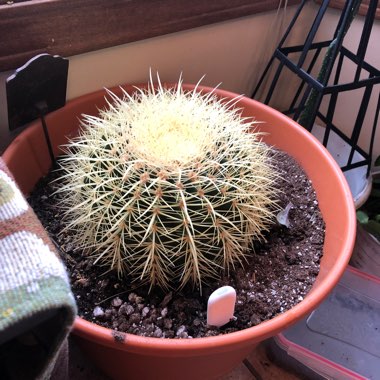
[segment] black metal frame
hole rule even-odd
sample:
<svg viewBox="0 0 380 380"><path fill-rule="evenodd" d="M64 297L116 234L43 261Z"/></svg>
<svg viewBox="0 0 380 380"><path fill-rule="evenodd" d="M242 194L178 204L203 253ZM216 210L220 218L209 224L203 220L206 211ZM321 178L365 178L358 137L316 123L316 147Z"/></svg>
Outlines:
<svg viewBox="0 0 380 380"><path fill-rule="evenodd" d="M361 1L353 0L347 1L341 15L332 39L320 42L313 42L328 6L329 0L323 0L303 45L285 47L283 46L307 1L303 0L263 73L251 97L256 97L273 64L277 61L278 65L264 100L264 104L269 104L278 83L280 77L285 67L297 76L301 80L289 107L281 112L295 119L308 130L312 130L316 118L318 117L326 126L323 143L326 147L332 130L352 147L347 162L341 169L344 171L368 165L367 177L369 174L375 134L379 119L380 107L380 92L378 98L371 135L368 152L359 147L358 142L362 126L368 107L368 103L373 92L374 86L380 83L380 71L365 61L365 57L371 32L375 17L378 0L371 0L365 20L362 35L356 53L351 52L343 46L344 38L356 13ZM359 111L350 136L346 136L332 121L339 93L364 88ZM339 83L344 59L350 60L356 67L354 79L351 83ZM311 73L323 49L327 49L322 67L317 78L313 77ZM319 110L324 95L331 95L325 116L320 109ZM355 150L365 158L358 162L352 163ZM336 66L335 74L331 85L329 83L335 64ZM293 54L297 54L298 60L291 60ZM364 72L366 77L361 79Z"/></svg>

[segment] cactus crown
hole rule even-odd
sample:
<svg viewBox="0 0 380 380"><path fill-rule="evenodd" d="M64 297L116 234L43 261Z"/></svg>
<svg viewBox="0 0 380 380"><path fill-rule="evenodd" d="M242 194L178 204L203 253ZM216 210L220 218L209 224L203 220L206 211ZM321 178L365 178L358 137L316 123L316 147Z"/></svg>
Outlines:
<svg viewBox="0 0 380 380"><path fill-rule="evenodd" d="M240 110L235 107L238 98L228 102L218 99L216 94L182 90L181 80L176 88L164 88L160 83L155 87L151 84L145 89L138 89L131 95L124 91L122 99L109 92L112 99L98 117L84 116L80 135L65 146L66 155L61 160L63 187L58 191L63 193L62 202L65 209L65 219L78 247L91 249L98 262L118 271L120 275L126 273L136 280L167 288L175 284L180 287L189 282L199 286L209 277L217 277L222 267L226 270L243 261L253 239L261 239L274 217L275 194L274 181L276 174L270 165L268 146L261 142L259 133L252 133L252 123L242 117Z"/></svg>

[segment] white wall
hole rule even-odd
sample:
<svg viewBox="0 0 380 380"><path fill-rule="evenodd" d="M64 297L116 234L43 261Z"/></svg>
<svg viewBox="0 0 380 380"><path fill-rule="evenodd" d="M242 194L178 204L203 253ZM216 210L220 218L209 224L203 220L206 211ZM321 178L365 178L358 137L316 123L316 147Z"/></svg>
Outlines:
<svg viewBox="0 0 380 380"><path fill-rule="evenodd" d="M149 75L149 69L159 72L162 81L177 81L182 71L184 82L195 83L205 74L202 84L206 85L215 86L221 83L222 88L244 94L250 95L252 83L260 72L264 61L268 59L276 45L277 38L273 38L284 20L286 24L294 12L295 7L291 7L286 14L276 18L276 11L264 13L163 36L70 57L68 88L67 92L68 100L104 87L111 87L118 84L147 82ZM4 85L5 79L11 73L0 73L0 153L10 139L7 130L7 116L4 107Z"/></svg>
<svg viewBox="0 0 380 380"><path fill-rule="evenodd" d="M123 83L135 83L147 81L150 67L154 71L159 71L160 76L163 81L177 81L182 71L185 82L196 83L204 75L203 84L213 86L220 84L222 88L250 95L253 80L257 72L263 65L262 61L269 58L275 46L274 39L275 33L274 22L280 23L281 17L276 18L276 12L269 12L248 17L194 29L86 54L71 57L70 62L68 90L68 97L72 98L90 91ZM288 20L294 11L294 7L287 11ZM268 43L268 38L272 39L273 43Z"/></svg>
<svg viewBox="0 0 380 380"><path fill-rule="evenodd" d="M250 95L253 81L260 72L264 62L269 58L276 44L276 34L284 21L286 25L296 7L292 7L280 17L276 17L276 11L264 13L163 36L70 57L68 88L67 93L68 99L105 87L110 87L124 83L135 83L146 82L149 77L149 69L159 72L162 81L177 81L181 73L185 82L196 83L204 75L203 85L215 86L221 83L221 87L239 93ZM0 73L0 152L7 144L10 139L7 132L6 111L4 107L4 80L11 73Z"/></svg>

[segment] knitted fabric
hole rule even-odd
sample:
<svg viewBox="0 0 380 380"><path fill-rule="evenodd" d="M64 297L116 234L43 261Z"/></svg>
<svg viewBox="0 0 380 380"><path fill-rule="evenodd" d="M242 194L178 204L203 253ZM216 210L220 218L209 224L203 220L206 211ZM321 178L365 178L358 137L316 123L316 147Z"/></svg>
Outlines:
<svg viewBox="0 0 380 380"><path fill-rule="evenodd" d="M44 229L24 198L11 176L0 157L0 379L45 379L49 378L60 348L67 336L76 314L76 307L74 298L71 292L66 271Z"/></svg>

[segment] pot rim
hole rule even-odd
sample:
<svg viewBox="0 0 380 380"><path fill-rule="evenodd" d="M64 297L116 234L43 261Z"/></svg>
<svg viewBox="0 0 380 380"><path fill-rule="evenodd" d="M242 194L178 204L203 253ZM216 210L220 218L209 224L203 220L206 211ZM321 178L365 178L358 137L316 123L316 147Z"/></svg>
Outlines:
<svg viewBox="0 0 380 380"><path fill-rule="evenodd" d="M118 344L118 348L130 351L138 350L142 348L154 351L159 348L161 355L174 351L183 353L188 350L209 351L226 351L229 346L252 340L252 344L269 337L288 327L315 309L338 282L348 264L355 243L356 225L355 209L350 189L340 168L334 159L321 143L310 133L294 121L280 112L255 100L242 96L241 102L253 102L257 108L274 113L277 119L285 120L289 127L296 130L317 149L319 153L332 168L338 177L339 189L335 189L343 194L343 201L348 212L347 231L345 238L342 254L332 267L318 287L309 292L303 300L289 310L267 321L262 322L258 325L235 332L217 336L188 339L179 339L144 337L125 332L125 342ZM106 328L85 320L77 316L73 329L74 333L108 346L115 346L115 341L112 329ZM232 92L205 86L182 84L185 90L196 89L207 92L213 91L222 98L234 98L239 95ZM178 86L178 83L162 83L166 87ZM146 84L138 84L134 87L146 87ZM82 97L73 100L81 101ZM114 87L111 91L118 88Z"/></svg>
<svg viewBox="0 0 380 380"><path fill-rule="evenodd" d="M341 254L329 271L325 271L323 280L307 294L303 300L289 310L267 321L262 322L258 325L234 332L213 337L207 337L188 339L179 339L144 337L125 333L125 339L121 342L113 336L115 331L77 317L72 330L74 334L103 345L131 352L150 352L156 355L166 356L174 351L182 356L194 355L194 349L199 355L203 352L221 352L230 350L232 346L253 344L272 336L293 324L311 312L319 305L338 282L348 264L355 243L356 229L356 220L354 203L349 186L340 168L334 159L321 143L311 134L293 120L276 110L255 100L237 94L229 91L198 85L181 84L185 90L191 90L195 88L200 91L213 92L219 97L228 99L240 97L237 106L252 103L256 109L266 113L270 112L277 120L282 121L310 144L324 162L334 171L337 178L335 191L341 194L341 200L346 210L347 220L344 236L333 236L337 239L343 240ZM56 114L74 109L84 102L106 96L105 90L98 91L83 95L68 102L65 107L47 115L47 120ZM123 85L114 87L109 90L120 94L120 87L129 91L138 88L146 88L148 84L138 84L134 85ZM35 122L28 128L22 132L19 137L31 134L32 130L40 127L39 122ZM2 157L6 162L11 160L12 153L6 149ZM162 83L162 87L176 87L179 83Z"/></svg>

